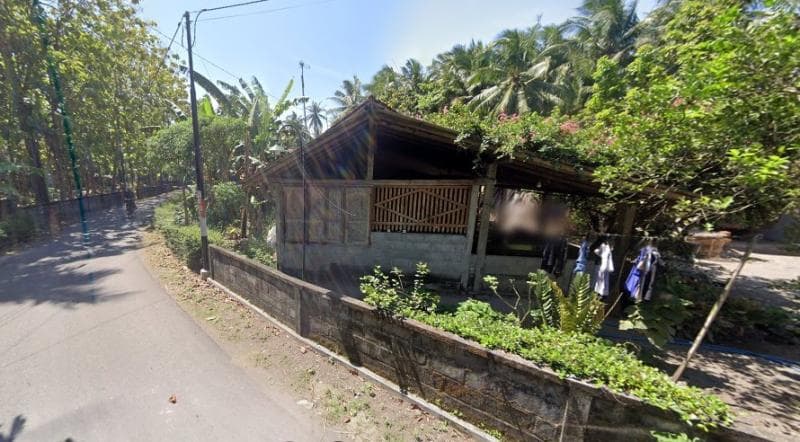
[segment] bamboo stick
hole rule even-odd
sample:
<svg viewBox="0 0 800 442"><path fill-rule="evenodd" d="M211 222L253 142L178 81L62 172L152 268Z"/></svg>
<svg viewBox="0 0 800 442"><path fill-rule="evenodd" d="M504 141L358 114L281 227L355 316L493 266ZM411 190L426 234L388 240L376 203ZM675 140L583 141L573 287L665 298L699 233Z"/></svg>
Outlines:
<svg viewBox="0 0 800 442"><path fill-rule="evenodd" d="M748 259L754 246L761 235L755 235L751 240L745 253L735 270L726 284L722 294L712 307L707 318L703 326L698 333L684 360L672 376L672 381L678 381L687 367L691 359L701 344L710 327L730 294L734 283Z"/></svg>

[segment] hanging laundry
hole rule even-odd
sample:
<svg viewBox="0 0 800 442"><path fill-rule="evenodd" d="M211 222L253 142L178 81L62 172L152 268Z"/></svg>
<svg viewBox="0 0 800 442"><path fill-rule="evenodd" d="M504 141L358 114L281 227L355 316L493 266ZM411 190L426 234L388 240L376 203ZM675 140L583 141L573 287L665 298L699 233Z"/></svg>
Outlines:
<svg viewBox="0 0 800 442"><path fill-rule="evenodd" d="M648 245L641 249L626 280L625 287L631 299L638 302L642 300L650 300L656 274L657 266L660 260L660 254L657 248Z"/></svg>
<svg viewBox="0 0 800 442"><path fill-rule="evenodd" d="M558 277L562 272L566 261L567 247L567 240L564 238L553 238L547 240L543 253L541 267L540 268Z"/></svg>
<svg viewBox="0 0 800 442"><path fill-rule="evenodd" d="M603 242L599 247L594 250L594 253L600 257L600 263L596 268L594 291L602 297L608 296L611 283L611 276L614 271L614 266L611 246L607 242Z"/></svg>
<svg viewBox="0 0 800 442"><path fill-rule="evenodd" d="M588 241L584 240L581 244L579 248L579 254L574 266L573 273L585 273L588 259L588 254L589 246Z"/></svg>

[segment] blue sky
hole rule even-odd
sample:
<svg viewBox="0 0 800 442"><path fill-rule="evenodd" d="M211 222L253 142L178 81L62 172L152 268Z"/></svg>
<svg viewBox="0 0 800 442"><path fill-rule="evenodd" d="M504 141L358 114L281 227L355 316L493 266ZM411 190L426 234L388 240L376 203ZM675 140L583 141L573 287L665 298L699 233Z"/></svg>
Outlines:
<svg viewBox="0 0 800 442"><path fill-rule="evenodd" d="M195 70L211 78L234 82L232 75L248 78L255 74L272 95L278 95L292 77L297 82L291 96L300 96L298 61L302 59L311 67L306 74L306 95L329 106L324 100L332 95L343 79L357 75L366 83L382 65L400 66L409 58L416 58L426 64L438 53L473 39L488 41L504 29L529 27L541 16L542 23L558 23L575 14L580 0L272 0L264 3L238 8L203 13L197 25L196 53L210 61L195 59ZM161 33L171 36L184 11L193 11L241 1L237 0L142 0L139 7L142 17L154 21ZM656 0L640 0L638 7L641 16L653 8ZM185 50L174 43L174 47L185 58ZM169 39L159 35L165 46ZM244 16L221 18L240 14Z"/></svg>

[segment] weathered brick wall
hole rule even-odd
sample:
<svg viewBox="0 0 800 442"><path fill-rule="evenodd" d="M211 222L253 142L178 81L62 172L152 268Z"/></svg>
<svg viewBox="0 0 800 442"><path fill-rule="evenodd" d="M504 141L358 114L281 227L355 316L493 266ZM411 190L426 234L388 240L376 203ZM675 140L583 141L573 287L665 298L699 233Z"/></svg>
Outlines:
<svg viewBox="0 0 800 442"><path fill-rule="evenodd" d="M615 394L575 380L559 378L555 373L514 355L489 350L459 337L411 320L402 321L386 317L365 303L310 284L212 245L210 254L212 278L253 303L300 334L346 356L354 364L363 366L398 384L403 389L417 394L448 409L457 410L473 422L485 423L519 439L537 441L651 441L650 430L692 433L674 413L658 409L631 397ZM703 435L708 440L748 440L747 436L728 430L721 430L712 435Z"/></svg>

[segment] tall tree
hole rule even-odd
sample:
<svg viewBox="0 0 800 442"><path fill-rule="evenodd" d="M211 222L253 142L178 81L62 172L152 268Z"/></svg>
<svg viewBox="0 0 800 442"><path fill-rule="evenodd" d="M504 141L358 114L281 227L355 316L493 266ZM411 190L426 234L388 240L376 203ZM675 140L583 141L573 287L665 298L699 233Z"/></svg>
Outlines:
<svg viewBox="0 0 800 442"><path fill-rule="evenodd" d="M555 86L548 81L551 71L551 59L544 51L540 41L541 29L538 25L526 31L516 30L504 31L493 44L492 60L488 65L477 70L470 79L471 86L481 90L469 101L475 108L497 114L517 114L532 111L547 113L558 100Z"/></svg>
<svg viewBox="0 0 800 442"><path fill-rule="evenodd" d="M310 127L314 137L318 137L322 131L324 125L327 121L326 110L321 107L320 102L312 101L308 109L307 123Z"/></svg>
<svg viewBox="0 0 800 442"><path fill-rule="evenodd" d="M579 15L567 21L566 28L576 33L576 40L587 54L596 59L602 56L606 56L624 63L628 62L633 55L636 36L638 17L636 13L636 1L618 0L584 0L582 4L578 9Z"/></svg>
<svg viewBox="0 0 800 442"><path fill-rule="evenodd" d="M124 163L138 177L156 179L164 164L147 162L144 141L150 128L164 125L175 119L175 108L183 107L184 86L171 59L165 59L164 50L148 30L149 25L138 17L134 8L124 0L61 0L46 9L45 31L49 41L49 51L59 69L65 100L71 114L79 170L87 192L94 193L118 189ZM0 7L0 80L3 90L0 94L0 137L5 156L18 164L24 153L32 167L27 169L35 182L33 186L15 182L21 202L42 201L49 195L67 198L73 195L73 185L66 159L62 124L55 95L47 79L44 53L31 14L31 2L1 2Z"/></svg>
<svg viewBox="0 0 800 442"><path fill-rule="evenodd" d="M344 80L339 90L335 91L334 96L330 98L337 106L331 110L334 116L338 116L344 112L358 105L366 98L362 84L359 78L354 75L352 80Z"/></svg>
<svg viewBox="0 0 800 442"><path fill-rule="evenodd" d="M670 214L670 223L677 219L685 226L700 223L734 222L752 226L768 221L800 200L800 104L796 70L800 63L800 22L796 11L775 6L745 5L740 0L721 0L713 2L685 0L668 24L659 46L644 45L639 50L634 61L620 74L619 62L606 58L598 63L595 91L588 110L596 115L602 149L612 155L610 162L595 171L610 193L634 195L645 186L690 190L696 195L676 206L670 206L661 193L649 196L646 207Z"/></svg>
<svg viewBox="0 0 800 442"><path fill-rule="evenodd" d="M484 44L473 40L469 45L456 45L449 51L438 55L430 68L432 80L440 91L443 105L449 105L455 102L468 100L472 97L474 88L470 81L473 74L479 70L488 66L490 59L490 53Z"/></svg>

